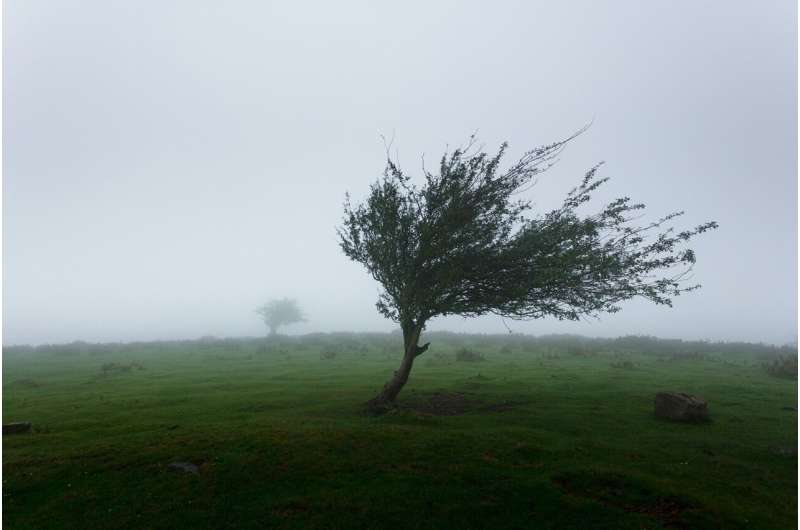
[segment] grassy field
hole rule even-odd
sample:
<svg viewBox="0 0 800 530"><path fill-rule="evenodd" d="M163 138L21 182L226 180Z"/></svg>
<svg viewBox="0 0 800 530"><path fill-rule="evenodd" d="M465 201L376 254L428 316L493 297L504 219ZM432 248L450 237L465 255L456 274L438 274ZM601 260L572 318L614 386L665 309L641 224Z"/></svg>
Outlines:
<svg viewBox="0 0 800 530"><path fill-rule="evenodd" d="M632 528L795 528L797 517L797 380L772 376L763 368L764 348L706 346L701 353L689 344L649 349L625 342L442 335L433 335L431 349L418 359L397 411L381 417L362 416L359 405L373 395L399 364L398 335L318 335L295 339L185 342L5 350L3 361L3 422L31 421L34 433L3 437L3 527L8 529L251 528ZM699 425L667 422L653 416L654 394L665 389L697 394L708 399L712 422ZM197 464L198 474L168 470L172 461ZM455 360L462 347L484 357L475 363Z"/></svg>

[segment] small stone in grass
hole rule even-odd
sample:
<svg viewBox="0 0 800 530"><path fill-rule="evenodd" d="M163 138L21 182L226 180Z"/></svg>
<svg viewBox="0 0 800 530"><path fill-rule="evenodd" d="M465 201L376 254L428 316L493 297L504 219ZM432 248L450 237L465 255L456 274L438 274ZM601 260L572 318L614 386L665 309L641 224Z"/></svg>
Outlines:
<svg viewBox="0 0 800 530"><path fill-rule="evenodd" d="M709 420L707 405L706 401L699 397L677 392L661 392L656 395L655 402L655 414L660 417L676 421L695 423L704 422Z"/></svg>
<svg viewBox="0 0 800 530"><path fill-rule="evenodd" d="M2 434L4 435L19 434L28 433L31 431L32 425L30 422L17 422L13 423L5 424L2 427Z"/></svg>
<svg viewBox="0 0 800 530"><path fill-rule="evenodd" d="M198 466L189 462L173 462L168 465L168 470L172 471L190 473L197 475L199 472Z"/></svg>

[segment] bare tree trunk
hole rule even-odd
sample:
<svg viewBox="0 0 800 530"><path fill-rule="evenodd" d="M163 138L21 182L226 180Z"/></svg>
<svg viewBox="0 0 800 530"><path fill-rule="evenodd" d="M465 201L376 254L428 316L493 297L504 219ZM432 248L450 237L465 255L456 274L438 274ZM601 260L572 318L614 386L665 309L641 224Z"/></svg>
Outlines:
<svg viewBox="0 0 800 530"><path fill-rule="evenodd" d="M274 338L277 334L277 330L278 326L275 324L269 324L270 331L269 333L269 337Z"/></svg>
<svg viewBox="0 0 800 530"><path fill-rule="evenodd" d="M375 397L365 404L368 412L378 414L385 412L393 407L395 399L407 381L415 359L419 355L426 351L429 345L429 342L422 347L417 346L424 323L418 323L405 326L403 326L404 344L404 355L398 370L394 372L393 376L384 386L381 392Z"/></svg>

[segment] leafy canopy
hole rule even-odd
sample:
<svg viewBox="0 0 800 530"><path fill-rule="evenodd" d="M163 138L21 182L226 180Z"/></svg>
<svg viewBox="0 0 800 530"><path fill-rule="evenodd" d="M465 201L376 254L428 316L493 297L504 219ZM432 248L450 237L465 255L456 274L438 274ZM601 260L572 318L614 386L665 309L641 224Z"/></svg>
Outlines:
<svg viewBox="0 0 800 530"><path fill-rule="evenodd" d="M342 250L351 259L362 264L383 287L376 306L383 315L403 324L419 325L436 316L452 315L475 316L490 313L518 319L533 319L547 316L573 320L619 310L622 301L641 296L658 304L671 305L672 298L700 286L684 284L696 254L682 245L696 235L718 227L713 221L679 233L666 225L684 212L677 211L648 224L636 225L636 212L645 208L624 196L605 205L597 213L582 215L577 211L608 178L598 178L599 164L588 171L579 185L570 191L560 207L542 215L530 215L531 202L518 197L535 183L535 177L552 166L564 146L582 131L567 139L529 151L503 171L499 166L508 146L504 142L493 157L475 147L474 136L466 147L443 154L436 174L423 167L424 183L418 187L389 156L382 178L372 184L365 202L353 205L348 193L344 207L344 223L338 230Z"/></svg>
<svg viewBox="0 0 800 530"><path fill-rule="evenodd" d="M296 301L288 298L273 300L256 309L256 313L260 315L263 319L265 324L273 330L277 329L280 325L286 325L305 321L305 318Z"/></svg>

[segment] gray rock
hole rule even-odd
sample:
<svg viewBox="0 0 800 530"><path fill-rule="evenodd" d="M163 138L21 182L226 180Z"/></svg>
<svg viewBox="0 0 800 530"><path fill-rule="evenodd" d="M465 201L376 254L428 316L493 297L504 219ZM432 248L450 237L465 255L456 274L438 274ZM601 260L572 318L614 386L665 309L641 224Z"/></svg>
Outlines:
<svg viewBox="0 0 800 530"><path fill-rule="evenodd" d="M199 470L198 466L192 463L188 462L175 462L168 464L167 468L171 471L181 472L195 474L195 475L199 474Z"/></svg>
<svg viewBox="0 0 800 530"><path fill-rule="evenodd" d="M699 397L677 392L659 392L655 398L655 412L656 416L676 421L697 423L698 422L704 422L709 420L707 405L706 401Z"/></svg>
<svg viewBox="0 0 800 530"><path fill-rule="evenodd" d="M22 434L31 432L32 425L30 422L17 422L13 423L5 424L2 427L2 435Z"/></svg>
<svg viewBox="0 0 800 530"><path fill-rule="evenodd" d="M785 446L783 447L776 447L772 448L772 453L776 455L783 456L797 456L797 448L789 446Z"/></svg>

